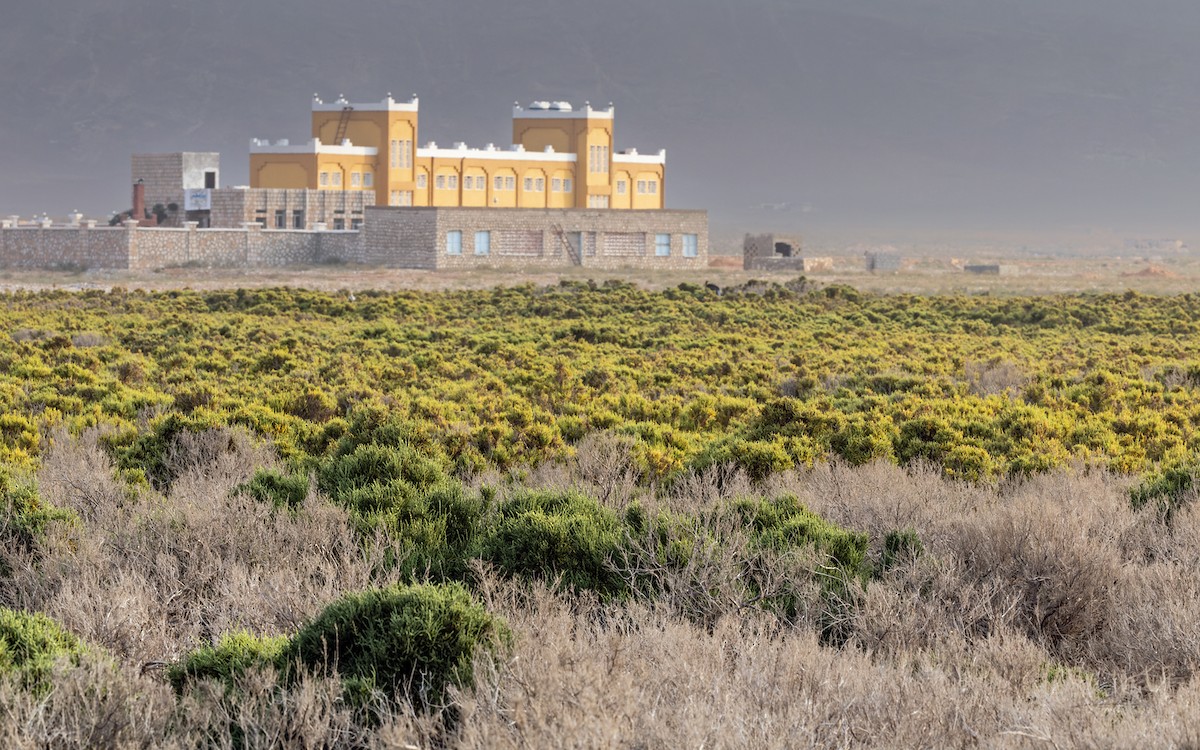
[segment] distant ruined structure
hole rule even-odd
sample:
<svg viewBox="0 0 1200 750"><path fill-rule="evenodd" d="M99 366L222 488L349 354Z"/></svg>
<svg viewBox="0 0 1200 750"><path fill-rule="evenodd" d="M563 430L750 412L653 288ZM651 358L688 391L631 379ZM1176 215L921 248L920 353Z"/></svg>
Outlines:
<svg viewBox="0 0 1200 750"><path fill-rule="evenodd" d="M864 264L866 272L875 274L884 273L897 273L903 268L904 258L896 249L889 247L870 249L864 251Z"/></svg>
<svg viewBox="0 0 1200 750"><path fill-rule="evenodd" d="M753 235L747 234L743 242L743 269L748 270L775 271L797 271L805 273L824 270L832 270L833 262L832 257L806 257L802 255L802 242L798 236L771 234Z"/></svg>

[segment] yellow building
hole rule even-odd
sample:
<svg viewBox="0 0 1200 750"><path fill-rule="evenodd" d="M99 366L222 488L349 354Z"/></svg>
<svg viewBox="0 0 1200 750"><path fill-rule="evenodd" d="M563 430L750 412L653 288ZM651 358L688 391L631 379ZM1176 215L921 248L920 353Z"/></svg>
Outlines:
<svg viewBox="0 0 1200 750"><path fill-rule="evenodd" d="M578 110L565 102L535 102L527 108L514 105L512 146L504 150L490 144L480 150L461 143L445 149L432 142L418 148L418 98L398 103L390 95L379 103L352 104L343 99L328 105L315 97L312 106L312 140L302 145L253 139L250 150L250 183L255 188L374 191L375 205L462 207L664 209L665 151L640 155L635 149L617 153L613 147L614 106L599 111L587 105Z"/></svg>

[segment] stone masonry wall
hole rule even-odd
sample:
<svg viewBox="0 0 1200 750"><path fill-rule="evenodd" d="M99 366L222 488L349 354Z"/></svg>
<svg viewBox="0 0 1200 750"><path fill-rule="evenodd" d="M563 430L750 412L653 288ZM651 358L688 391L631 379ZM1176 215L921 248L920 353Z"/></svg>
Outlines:
<svg viewBox="0 0 1200 750"><path fill-rule="evenodd" d="M437 244L437 210L424 208L370 209L364 233L361 251L358 257L352 258L356 262L402 268L437 269L437 262L435 248Z"/></svg>
<svg viewBox="0 0 1200 750"><path fill-rule="evenodd" d="M30 226L14 227L10 221L0 222L0 268L19 269L127 269L130 237L127 228L95 227L92 221L79 226Z"/></svg>
<svg viewBox="0 0 1200 750"><path fill-rule="evenodd" d="M0 269L100 269L141 270L192 265L206 267L233 267L307 265L334 260L354 261L361 257L361 231L284 231L264 230L255 225L241 229L197 229L193 222L181 229L137 227L132 221L118 228L94 226L94 221L78 226L15 226L9 221L0 222Z"/></svg>
<svg viewBox="0 0 1200 750"><path fill-rule="evenodd" d="M522 267L552 268L579 266L602 269L629 268L666 269L706 268L708 257L707 213L703 211L638 211L562 209L429 208L377 207L368 209L363 248L365 262L390 266L420 268ZM447 236L450 231L461 232L461 254L448 253ZM670 235L668 256L657 256L655 239L658 234ZM476 233L489 232L488 254L477 253ZM693 235L696 241L696 257L684 257L684 236Z"/></svg>

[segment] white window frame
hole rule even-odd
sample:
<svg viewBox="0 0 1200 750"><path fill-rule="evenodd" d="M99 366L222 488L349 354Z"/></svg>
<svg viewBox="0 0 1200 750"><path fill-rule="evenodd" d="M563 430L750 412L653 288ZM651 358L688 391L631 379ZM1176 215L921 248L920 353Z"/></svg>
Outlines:
<svg viewBox="0 0 1200 750"><path fill-rule="evenodd" d="M428 175L423 172L416 176L416 184L418 188L422 189L426 189L428 186Z"/></svg>
<svg viewBox="0 0 1200 750"><path fill-rule="evenodd" d="M446 255L462 256L462 230L449 230L446 234Z"/></svg>
<svg viewBox="0 0 1200 750"><path fill-rule="evenodd" d="M329 172L325 171L321 171L319 177L319 186L328 186L330 183L329 176Z"/></svg>
<svg viewBox="0 0 1200 750"><path fill-rule="evenodd" d="M562 180L556 177L551 179L551 191L556 193L562 192Z"/></svg>
<svg viewBox="0 0 1200 750"><path fill-rule="evenodd" d="M342 171L335 171L331 173L331 181L333 187L342 187Z"/></svg>
<svg viewBox="0 0 1200 750"><path fill-rule="evenodd" d="M539 177L535 179L534 186L534 192L540 193L545 191L545 178Z"/></svg>
<svg viewBox="0 0 1200 750"><path fill-rule="evenodd" d="M571 178L563 178L563 192L569 193L572 192L572 182L573 182Z"/></svg>
<svg viewBox="0 0 1200 750"><path fill-rule="evenodd" d="M655 257L669 257L671 246L671 235L668 233L656 233L654 237L655 245Z"/></svg>
<svg viewBox="0 0 1200 750"><path fill-rule="evenodd" d="M438 174L435 178L435 189L441 190L446 188L446 175Z"/></svg>
<svg viewBox="0 0 1200 750"><path fill-rule="evenodd" d="M505 176L505 190L510 191L515 190L515 177L510 175L511 176Z"/></svg>
<svg viewBox="0 0 1200 750"><path fill-rule="evenodd" d="M694 234L684 234L682 237L682 251L683 257L693 258L698 257L698 235Z"/></svg>
<svg viewBox="0 0 1200 750"><path fill-rule="evenodd" d="M350 173L350 186L354 188L361 187L362 183L362 176L360 172L355 171Z"/></svg>
<svg viewBox="0 0 1200 750"><path fill-rule="evenodd" d="M447 189L456 190L458 189L458 175L452 174L447 176Z"/></svg>
<svg viewBox="0 0 1200 750"><path fill-rule="evenodd" d="M628 186L626 180L618 180L616 183L616 190L617 194L622 195L627 194L627 188Z"/></svg>
<svg viewBox="0 0 1200 750"><path fill-rule="evenodd" d="M363 173L363 187L368 188L373 188L373 172L367 171Z"/></svg>
<svg viewBox="0 0 1200 750"><path fill-rule="evenodd" d="M658 180L648 180L647 185L649 194L653 195L657 195L658 191Z"/></svg>
<svg viewBox="0 0 1200 750"><path fill-rule="evenodd" d="M476 256L486 256L490 254L490 231L483 230L475 232L474 241L474 251Z"/></svg>

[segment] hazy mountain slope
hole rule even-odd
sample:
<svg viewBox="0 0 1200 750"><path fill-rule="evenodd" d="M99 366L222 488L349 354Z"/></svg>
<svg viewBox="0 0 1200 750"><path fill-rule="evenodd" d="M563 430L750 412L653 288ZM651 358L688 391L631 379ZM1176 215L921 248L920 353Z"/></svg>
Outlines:
<svg viewBox="0 0 1200 750"><path fill-rule="evenodd" d="M998 226L1091 222L1170 227L1191 223L1191 182L1200 160L1192 129L1200 99L1200 52L1192 40L1200 25L1200 7L1164 0L1135 7L1110 0L999 1L712 0L548 0L356 1L352 3L106 0L64 1L9 9L0 32L0 167L9 178L0 189L0 214L80 207L98 213L127 203L128 153L137 150L221 150L224 183L245 182L248 137L306 137L308 97L315 91L358 99L417 93L422 97L422 139L506 142L513 99L560 98L618 104L618 145L670 149L670 203L713 208L715 221L728 224ZM756 205L811 206L811 213L763 213Z"/></svg>

